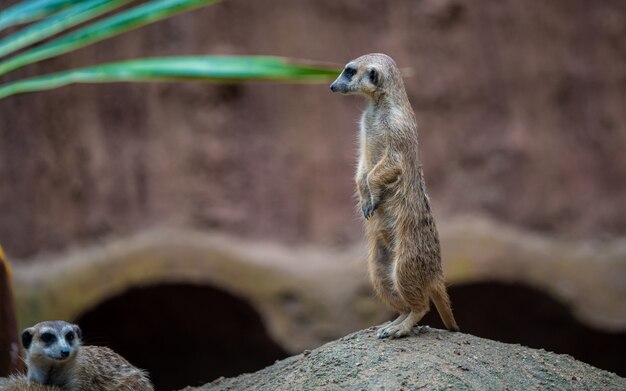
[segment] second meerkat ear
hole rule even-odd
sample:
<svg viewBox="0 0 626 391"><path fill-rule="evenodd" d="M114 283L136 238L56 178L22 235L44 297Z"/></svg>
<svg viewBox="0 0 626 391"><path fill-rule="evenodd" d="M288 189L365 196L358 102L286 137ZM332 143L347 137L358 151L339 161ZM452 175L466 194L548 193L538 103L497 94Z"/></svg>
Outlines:
<svg viewBox="0 0 626 391"><path fill-rule="evenodd" d="M29 328L24 330L21 336L21 340L23 348L27 350L28 350L33 338L32 330L33 329Z"/></svg>
<svg viewBox="0 0 626 391"><path fill-rule="evenodd" d="M374 69L371 69L369 72L369 79L372 84L376 86L380 85L379 84L379 76L378 72Z"/></svg>

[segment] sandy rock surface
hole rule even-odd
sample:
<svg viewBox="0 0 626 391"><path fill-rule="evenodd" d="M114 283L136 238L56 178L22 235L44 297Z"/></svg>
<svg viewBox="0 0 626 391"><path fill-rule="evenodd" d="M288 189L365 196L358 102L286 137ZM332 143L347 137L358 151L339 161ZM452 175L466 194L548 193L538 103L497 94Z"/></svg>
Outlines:
<svg viewBox="0 0 626 391"><path fill-rule="evenodd" d="M535 390L539 389L562 390L626 390L626 379L575 360L569 356L478 338L470 335L429 328L416 329L411 337L398 340L377 340L375 336L376 328L372 327L349 335L319 348L278 362L258 372L228 379L220 378L200 388L187 387L184 391L201 390L415 390L421 389L436 390L450 389L457 390Z"/></svg>

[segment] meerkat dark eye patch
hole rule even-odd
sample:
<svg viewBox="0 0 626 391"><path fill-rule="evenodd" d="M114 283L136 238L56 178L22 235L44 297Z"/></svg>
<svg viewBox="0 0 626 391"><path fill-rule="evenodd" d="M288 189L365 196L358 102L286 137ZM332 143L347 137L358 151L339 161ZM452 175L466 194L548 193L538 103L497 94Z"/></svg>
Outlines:
<svg viewBox="0 0 626 391"><path fill-rule="evenodd" d="M71 332L66 333L65 337L66 341L71 342L75 339L75 335L74 332L70 331Z"/></svg>
<svg viewBox="0 0 626 391"><path fill-rule="evenodd" d="M369 79L372 84L378 86L379 82L379 76L378 72L374 69L371 69L369 73Z"/></svg>
<svg viewBox="0 0 626 391"><path fill-rule="evenodd" d="M45 343L49 343L53 342L56 338L52 333L46 332L40 336L41 341Z"/></svg>
<svg viewBox="0 0 626 391"><path fill-rule="evenodd" d="M353 77L357 70L351 67L347 67L346 69L345 67L344 73L345 77L349 80Z"/></svg>

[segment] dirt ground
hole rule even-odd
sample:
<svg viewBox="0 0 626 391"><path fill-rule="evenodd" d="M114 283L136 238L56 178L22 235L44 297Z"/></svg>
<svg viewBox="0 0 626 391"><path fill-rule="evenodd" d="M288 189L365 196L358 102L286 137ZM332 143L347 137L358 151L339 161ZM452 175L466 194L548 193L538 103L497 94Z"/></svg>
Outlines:
<svg viewBox="0 0 626 391"><path fill-rule="evenodd" d="M505 344L460 333L455 333L424 327L415 335L401 340L377 340L375 336L376 327L372 327L329 343L317 349L277 362L273 365L258 372L227 379L221 378L200 388L187 387L184 391L217 390L414 390L420 389L437 390L449 389L458 390L498 389L503 390L626 390L626 379L578 361L567 355L560 355L542 350L531 349L518 345Z"/></svg>

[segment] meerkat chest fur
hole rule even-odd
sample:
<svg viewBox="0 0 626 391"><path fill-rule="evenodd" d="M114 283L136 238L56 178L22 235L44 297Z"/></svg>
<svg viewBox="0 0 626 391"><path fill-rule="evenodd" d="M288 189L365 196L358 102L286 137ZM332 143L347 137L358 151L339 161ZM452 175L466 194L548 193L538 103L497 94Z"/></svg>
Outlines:
<svg viewBox="0 0 626 391"><path fill-rule="evenodd" d="M360 175L371 172L378 163L395 165L400 169L397 181L402 180L402 185L409 191L424 191L419 184L420 179L417 131L414 115L407 102L402 105L387 98L376 102L370 102L361 116L359 142L359 167L364 171Z"/></svg>
<svg viewBox="0 0 626 391"><path fill-rule="evenodd" d="M367 108L363 111L360 122L360 128L359 141L360 145L359 158L360 164L364 166L368 171L372 169L376 163L380 160L388 147L388 139L386 130L387 126L387 116L385 112L381 110L378 106L370 103Z"/></svg>

